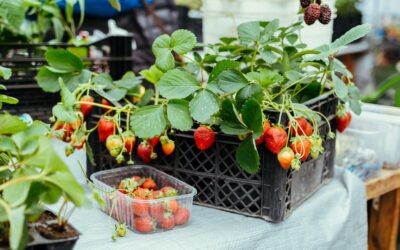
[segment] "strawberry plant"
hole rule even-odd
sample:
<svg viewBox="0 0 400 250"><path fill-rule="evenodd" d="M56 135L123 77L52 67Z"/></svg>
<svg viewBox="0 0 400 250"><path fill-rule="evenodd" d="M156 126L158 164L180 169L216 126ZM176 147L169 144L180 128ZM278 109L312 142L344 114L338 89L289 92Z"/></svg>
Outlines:
<svg viewBox="0 0 400 250"><path fill-rule="evenodd" d="M368 25L357 26L331 44L309 50L301 41L299 34L302 28L302 21L282 28L277 19L269 22L248 22L237 26L238 37L222 38L219 43L207 45L198 45L194 34L186 30L178 30L170 35L162 35L155 40L152 48L156 58L155 65L140 73L151 84L154 91L147 90L140 101L134 103L128 96L135 89L134 96L141 96L140 83L133 77L126 76L113 84L109 76L84 73L87 77L81 80L86 83L78 85L68 84L68 80L75 71L74 67L69 68L62 62L54 68L53 58L47 57L50 66L44 66L52 75L51 82L46 77L41 79L39 74L38 79L47 90L56 91L60 88L64 100L53 109L56 120L64 122L74 122L73 113L77 111L80 105L86 104L109 109L107 116L117 124L112 134L121 135L128 129L143 142L138 145L138 155L147 163L157 156L154 151L153 139L163 135L167 135L175 130L186 131L197 128L194 134L195 143L199 150L206 150L214 146L215 134L220 133L236 136L242 141L236 149L236 159L240 168L249 173L258 172L260 159L257 144L264 144L274 155L291 146L295 156L291 167L298 170L300 161L306 161L308 156L317 157L323 150L318 128L320 123L329 123L327 118L302 103L332 91L343 102L347 102L354 113L361 113L359 89L353 83L346 84L344 80L352 77L350 73L340 61L335 58L338 51L349 43L367 34L370 29ZM102 104L82 101L77 101L89 92L95 92L108 100L121 101L124 105L111 107ZM267 116L269 112L279 113L277 121L271 122ZM202 46L206 52L202 55L192 50ZM121 113L127 118L124 130L121 125ZM120 158L127 150L123 148L116 157ZM80 66L75 74L82 75L83 71ZM57 78L61 78L60 85L55 84ZM334 135L332 130L328 135L331 139ZM58 68L66 69L64 74ZM284 116L288 123L283 124ZM287 162L282 166L287 168Z"/></svg>
<svg viewBox="0 0 400 250"><path fill-rule="evenodd" d="M44 210L43 204L54 204L63 199L63 204L60 208L57 218L57 224L52 225L62 231L66 224L73 210L67 210L66 204L71 202L76 206L82 206L85 200L85 193L83 188L78 184L66 165L57 154L51 141L49 126L36 120L31 124L26 124L18 117L3 112L0 116L0 232L0 241L5 242L13 249L23 249L29 240L28 223L37 220ZM2 102L9 100L4 95L0 95Z"/></svg>

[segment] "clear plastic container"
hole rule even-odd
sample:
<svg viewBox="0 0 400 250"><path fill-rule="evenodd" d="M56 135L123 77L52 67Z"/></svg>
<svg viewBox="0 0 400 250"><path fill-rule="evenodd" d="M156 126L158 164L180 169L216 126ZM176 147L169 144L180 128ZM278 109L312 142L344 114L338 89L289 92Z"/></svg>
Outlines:
<svg viewBox="0 0 400 250"><path fill-rule="evenodd" d="M194 195L197 193L196 189L185 183L152 167L143 165L135 165L137 166L124 167L108 170L98 172L91 175L91 179L99 190L105 202L105 206L101 209L120 223L124 223L131 229L140 233L151 233L169 230L186 225L190 218ZM155 199L146 200L134 198L122 193L117 190L120 181L126 178L135 176L148 177L153 179L159 187L169 186L175 188L178 192L177 196Z"/></svg>

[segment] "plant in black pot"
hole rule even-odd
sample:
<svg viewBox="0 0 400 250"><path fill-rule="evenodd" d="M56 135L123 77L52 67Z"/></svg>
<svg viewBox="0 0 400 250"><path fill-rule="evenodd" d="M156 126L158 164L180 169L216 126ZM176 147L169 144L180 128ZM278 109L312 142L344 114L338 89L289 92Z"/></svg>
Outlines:
<svg viewBox="0 0 400 250"><path fill-rule="evenodd" d="M21 118L3 112L0 116L0 236L0 247L8 247L12 249L28 249L38 247L42 249L72 249L79 236L79 232L68 223L68 219L74 209L67 209L67 204L71 203L75 206L82 206L85 200L85 191L76 181L65 164L57 154L52 145L49 126L39 121L24 122ZM60 199L64 201L56 215L46 210L44 205L57 203ZM0 102L10 101L15 102L10 96L6 101L5 95L0 95Z"/></svg>
<svg viewBox="0 0 400 250"><path fill-rule="evenodd" d="M361 113L359 89L349 81L351 74L335 56L340 49L369 32L370 28L366 25L356 27L334 42L315 49L306 49L297 32L303 28L301 21L285 27L280 26L278 20L262 22L247 22L238 26L238 37L222 38L220 43L207 45L203 56L196 52L189 56L193 49L198 46L195 35L186 30L178 30L170 35L163 35L156 39L153 45L153 51L156 57L156 65L140 73L153 84L154 96L145 98L151 103L143 106L122 98L124 104L110 108L98 121L95 128L85 132L88 137L97 127L99 138L115 162L124 163L124 155L133 155L137 160L147 163L152 162L160 168L193 185L200 191L196 201L202 204L257 217L276 222L281 221L297 206L333 175L334 135L336 124L342 132L349 124L351 115L338 100L349 103L350 108L357 114ZM93 83L105 77L96 76L74 91L68 101L69 112L55 112L57 121L66 122L79 108L83 112L94 107L108 108L102 104L80 99L84 94L96 92L106 98ZM135 155L133 151L136 139L140 140ZM107 167L113 161L107 160ZM62 103L57 105L65 105L66 99ZM104 155L103 151L95 155Z"/></svg>

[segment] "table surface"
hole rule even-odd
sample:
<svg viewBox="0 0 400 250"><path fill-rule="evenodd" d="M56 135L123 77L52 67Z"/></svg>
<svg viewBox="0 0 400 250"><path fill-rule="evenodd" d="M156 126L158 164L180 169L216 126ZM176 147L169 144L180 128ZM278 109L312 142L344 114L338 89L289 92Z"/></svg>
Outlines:
<svg viewBox="0 0 400 250"><path fill-rule="evenodd" d="M111 235L115 221L94 207L77 209L72 216L70 221L82 234L75 248L88 250L93 249L99 250L104 249L148 249L152 248L163 249L247 249L367 249L367 221L365 199L365 184L348 172L337 168L335 178L328 184L324 186L291 214L287 220L279 224L268 223L260 219L247 217L214 209L197 206L193 207L191 219L187 226L164 232L144 235L135 233L129 230L125 238L118 238L117 242L112 242Z"/></svg>
<svg viewBox="0 0 400 250"><path fill-rule="evenodd" d="M377 173L377 175L372 178L367 180L366 182L366 186L367 200L375 198L392 191L400 188L400 168L394 169L385 169L386 168L383 169Z"/></svg>

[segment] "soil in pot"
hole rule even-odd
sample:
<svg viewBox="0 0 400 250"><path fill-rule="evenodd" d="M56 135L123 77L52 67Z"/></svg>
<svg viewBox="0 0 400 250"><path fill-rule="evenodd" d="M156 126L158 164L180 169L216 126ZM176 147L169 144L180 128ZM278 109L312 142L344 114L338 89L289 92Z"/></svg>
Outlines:
<svg viewBox="0 0 400 250"><path fill-rule="evenodd" d="M64 239L71 238L79 236L79 232L77 231L69 225L61 226L55 223L51 223L53 224L43 225L39 225L34 228L44 237L48 239L56 240L59 239Z"/></svg>
<svg viewBox="0 0 400 250"><path fill-rule="evenodd" d="M48 221L52 220L56 220L57 218L57 216L53 213L49 211L48 212L47 210L43 212L38 221L38 222L42 223L46 223Z"/></svg>

